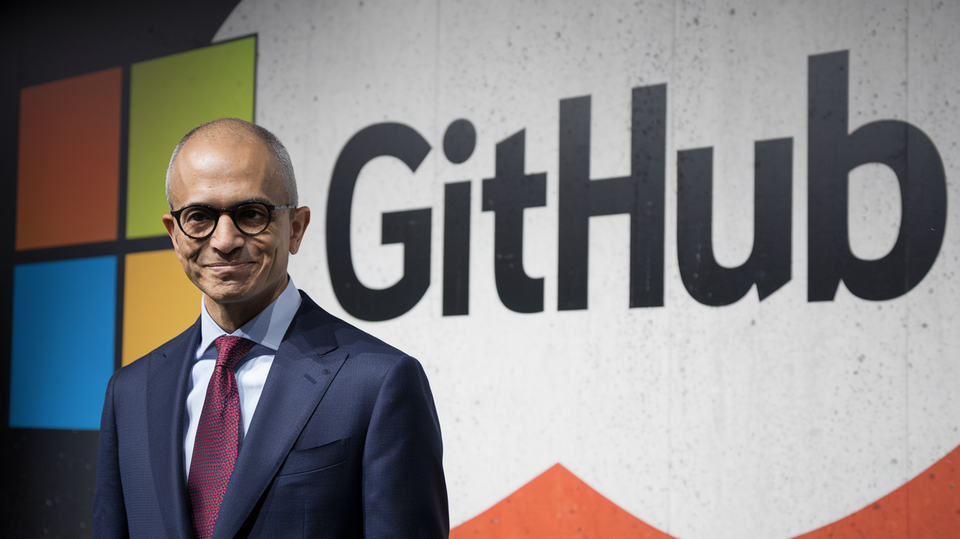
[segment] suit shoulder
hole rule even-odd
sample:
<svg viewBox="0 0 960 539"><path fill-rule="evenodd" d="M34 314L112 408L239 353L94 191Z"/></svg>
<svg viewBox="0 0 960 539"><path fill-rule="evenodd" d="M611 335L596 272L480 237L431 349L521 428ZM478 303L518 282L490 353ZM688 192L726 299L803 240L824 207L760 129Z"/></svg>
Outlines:
<svg viewBox="0 0 960 539"><path fill-rule="evenodd" d="M314 335L323 340L331 340L336 342L337 346L347 348L352 352L366 351L398 356L406 356L404 352L346 321L328 312L318 305L307 295L301 291L303 302L297 321L300 328L304 333Z"/></svg>
<svg viewBox="0 0 960 539"><path fill-rule="evenodd" d="M403 360L418 363L416 359L394 346L360 328L329 313L314 303L304 293L305 317L303 330L321 336L320 339L335 342L337 347L348 353L350 358L367 363L368 368L378 364L384 368L389 369L397 362Z"/></svg>
<svg viewBox="0 0 960 539"><path fill-rule="evenodd" d="M408 355L406 353L392 345L385 342L379 338L351 324L341 321L341 325L338 326L336 330L337 339L341 346L349 347L353 353L371 353L380 354L397 357L403 357Z"/></svg>

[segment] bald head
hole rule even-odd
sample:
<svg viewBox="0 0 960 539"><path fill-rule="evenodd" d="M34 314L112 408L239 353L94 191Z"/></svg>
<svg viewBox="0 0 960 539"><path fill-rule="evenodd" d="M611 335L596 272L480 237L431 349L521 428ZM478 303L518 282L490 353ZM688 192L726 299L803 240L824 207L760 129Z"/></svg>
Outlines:
<svg viewBox="0 0 960 539"><path fill-rule="evenodd" d="M252 139L261 142L273 159L273 180L281 183L286 195L288 204L298 205L298 199L296 181L291 160L286 149L276 136L266 129L253 123L235 118L222 118L199 125L186 134L175 147L166 172L165 191L168 204L172 211L171 198L171 188L175 162L184 146L188 141L196 137L203 137L209 139L234 139L239 142Z"/></svg>

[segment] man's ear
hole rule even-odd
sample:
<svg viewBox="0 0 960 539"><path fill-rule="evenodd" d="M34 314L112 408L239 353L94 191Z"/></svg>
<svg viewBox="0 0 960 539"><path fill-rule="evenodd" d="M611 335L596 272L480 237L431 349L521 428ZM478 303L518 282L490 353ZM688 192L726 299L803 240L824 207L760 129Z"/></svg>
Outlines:
<svg viewBox="0 0 960 539"><path fill-rule="evenodd" d="M178 239L176 232L178 225L175 218L169 214L164 214L161 219L172 241L173 246L178 258L181 258L180 253Z"/></svg>
<svg viewBox="0 0 960 539"><path fill-rule="evenodd" d="M291 230L289 250L291 254L296 254L298 250L306 229L309 224L311 213L309 207L303 206L296 209L291 225Z"/></svg>
<svg viewBox="0 0 960 539"><path fill-rule="evenodd" d="M166 229L168 234L172 241L174 248L177 249L178 245L178 239L176 235L176 230L178 226L176 219L168 213L163 215L161 219ZM179 250L178 255L179 257Z"/></svg>
<svg viewBox="0 0 960 539"><path fill-rule="evenodd" d="M177 226L176 220L173 216L168 213L163 215L161 219L171 239L175 241L174 236L175 229Z"/></svg>

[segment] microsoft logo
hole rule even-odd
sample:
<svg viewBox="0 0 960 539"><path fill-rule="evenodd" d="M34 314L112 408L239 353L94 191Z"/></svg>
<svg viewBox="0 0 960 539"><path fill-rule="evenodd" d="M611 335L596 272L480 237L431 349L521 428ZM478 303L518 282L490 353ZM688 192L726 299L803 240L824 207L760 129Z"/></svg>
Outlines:
<svg viewBox="0 0 960 539"><path fill-rule="evenodd" d="M179 333L196 318L200 295L183 274L159 217L167 211L164 192L164 175L170 153L181 136L200 123L227 115L253 121L256 55L256 35L198 49L21 89L18 156L9 426L17 428L98 429L104 391L111 373Z"/></svg>

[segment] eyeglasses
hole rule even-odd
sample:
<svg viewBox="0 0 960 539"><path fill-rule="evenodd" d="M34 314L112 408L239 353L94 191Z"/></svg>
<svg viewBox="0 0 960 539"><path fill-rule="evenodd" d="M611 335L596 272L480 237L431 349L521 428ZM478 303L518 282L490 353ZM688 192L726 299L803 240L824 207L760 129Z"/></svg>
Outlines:
<svg viewBox="0 0 960 539"><path fill-rule="evenodd" d="M257 202L244 202L230 208L217 209L207 205L201 204L191 205L170 213L177 221L180 228L188 237L199 240L206 239L212 235L222 214L229 214L236 228L242 233L248 236L255 236L265 231L271 222L273 210L297 208L295 205L273 205Z"/></svg>

